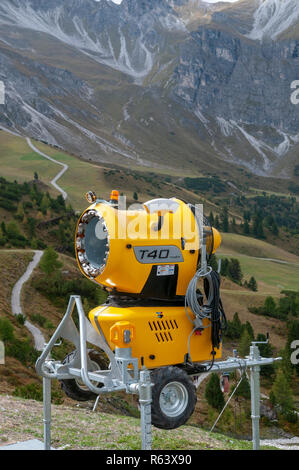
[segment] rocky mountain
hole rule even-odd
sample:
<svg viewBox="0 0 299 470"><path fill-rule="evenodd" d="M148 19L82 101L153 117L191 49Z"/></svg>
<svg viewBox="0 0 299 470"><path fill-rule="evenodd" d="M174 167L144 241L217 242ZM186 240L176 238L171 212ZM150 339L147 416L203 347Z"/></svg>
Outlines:
<svg viewBox="0 0 299 470"><path fill-rule="evenodd" d="M291 102L291 83L299 78L299 3L295 0L240 0L227 2L210 0L123 0L120 5L111 0L2 0L0 6L0 78L6 85L6 102L0 114L0 124L3 128L48 142L92 160L128 165L147 166L181 169L187 172L229 172L240 166L257 175L292 177L299 141L299 108Z"/></svg>

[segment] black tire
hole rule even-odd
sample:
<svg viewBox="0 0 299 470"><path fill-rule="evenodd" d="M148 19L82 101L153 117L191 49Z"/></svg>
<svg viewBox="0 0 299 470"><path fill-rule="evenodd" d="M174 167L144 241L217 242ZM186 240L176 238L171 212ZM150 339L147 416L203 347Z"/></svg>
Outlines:
<svg viewBox="0 0 299 470"><path fill-rule="evenodd" d="M84 386L80 386L79 382L75 379L66 379L64 380L60 380L61 388L68 397L76 401L86 401L93 400L98 396ZM105 362L102 357L100 353L94 350L89 350L88 353L90 359L99 366L99 369L103 369L104 363ZM62 363L64 364L70 363L73 359L77 352L76 350L66 356ZM101 386L99 383L97 386Z"/></svg>
<svg viewBox="0 0 299 470"><path fill-rule="evenodd" d="M152 424L156 427L162 429L174 429L186 423L194 411L197 400L196 389L190 378L185 371L177 367L169 366L171 367L160 368L152 371L151 378L153 384L152 391ZM174 403L170 402L174 399Z"/></svg>

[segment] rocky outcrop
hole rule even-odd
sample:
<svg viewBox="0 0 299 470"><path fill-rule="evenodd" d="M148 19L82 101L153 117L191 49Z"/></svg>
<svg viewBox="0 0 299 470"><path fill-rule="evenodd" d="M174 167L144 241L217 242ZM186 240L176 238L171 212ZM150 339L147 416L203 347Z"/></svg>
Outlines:
<svg viewBox="0 0 299 470"><path fill-rule="evenodd" d="M1 126L65 148L75 153L94 160L125 163L133 160L142 165L184 166L190 163L205 167L208 161L216 167L225 162L233 162L261 175L278 174L287 178L293 172L289 157L299 142L298 109L291 101L291 83L298 79L299 43L295 27L299 20L299 3L293 0L240 0L234 4L223 3L209 4L200 0L123 0L120 6L109 0L52 0L2 0L0 8L0 78L6 84L6 103L0 116ZM164 161L160 156L158 134L164 141ZM189 159L183 156L182 148L188 148Z"/></svg>

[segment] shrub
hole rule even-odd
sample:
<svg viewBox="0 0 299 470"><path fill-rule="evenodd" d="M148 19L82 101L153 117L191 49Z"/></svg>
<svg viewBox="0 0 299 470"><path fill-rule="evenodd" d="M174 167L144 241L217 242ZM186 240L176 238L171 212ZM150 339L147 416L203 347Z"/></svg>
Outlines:
<svg viewBox="0 0 299 470"><path fill-rule="evenodd" d="M14 396L20 397L26 399L30 399L38 401L43 401L43 390L41 385L35 383L31 383L26 385L17 387L16 388L13 393Z"/></svg>
<svg viewBox="0 0 299 470"><path fill-rule="evenodd" d="M26 316L25 316L22 314L17 314L15 317L17 321L20 325L24 325L26 321Z"/></svg>
<svg viewBox="0 0 299 470"><path fill-rule="evenodd" d="M26 365L30 364L34 364L39 356L39 353L31 345L29 340L19 340L15 338L9 342L6 348L6 352L7 356L13 357L18 360L23 364Z"/></svg>
<svg viewBox="0 0 299 470"><path fill-rule="evenodd" d="M47 321L47 319L41 315L39 314L32 314L30 317L33 322L38 324L39 326L44 327Z"/></svg>
<svg viewBox="0 0 299 470"><path fill-rule="evenodd" d="M41 384L32 383L25 385L16 387L12 395L22 398L26 399L30 399L38 401L43 401L43 389ZM54 389L52 385L51 396L51 402L58 405L63 403L63 394L60 390Z"/></svg>
<svg viewBox="0 0 299 470"><path fill-rule="evenodd" d="M12 341L14 338L14 329L12 323L6 318L0 318L0 339L3 341Z"/></svg>

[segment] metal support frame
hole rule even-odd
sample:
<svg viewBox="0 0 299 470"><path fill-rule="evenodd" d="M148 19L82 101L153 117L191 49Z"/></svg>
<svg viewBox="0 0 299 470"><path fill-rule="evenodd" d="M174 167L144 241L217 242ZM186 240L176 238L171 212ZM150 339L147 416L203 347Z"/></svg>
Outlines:
<svg viewBox="0 0 299 470"><path fill-rule="evenodd" d="M138 364L138 359L132 357L131 348L117 348L114 354L106 341L98 323L100 336L94 329L89 321L85 316L80 296L71 296L69 302L66 313L49 342L45 347L36 364L37 373L43 377L43 399L44 411L43 415L44 429L44 450L51 450L51 379L69 379L80 378L87 387L98 396L94 408L95 410L100 394L122 390L128 393L139 395L141 418L141 450L151 450L152 446L151 412L152 392L152 386L150 376L150 371L143 367L139 371ZM241 373L250 368L251 404L252 433L253 449L257 451L260 447L259 425L260 413L260 367L271 364L282 358L261 358L257 342L253 342L250 348L250 355L244 359L237 357L234 350L234 356L224 361L215 362L212 367L207 363L201 363L202 371L190 375L198 376L207 371L222 373L240 369ZM58 346L57 342L60 338L64 338L74 344L78 352L70 363L66 364L53 360L50 355L54 346ZM96 345L106 353L110 361L110 370L92 370L92 365L87 352L87 342ZM79 332L77 329L72 318L73 311L76 305L79 317ZM102 388L93 384L102 384Z"/></svg>
<svg viewBox="0 0 299 470"><path fill-rule="evenodd" d="M43 378L43 413L44 419L43 417L44 427L44 450L50 450L51 448L51 379L47 378Z"/></svg>
<svg viewBox="0 0 299 470"><path fill-rule="evenodd" d="M142 450L151 450L152 446L152 441L151 418L151 411L152 395L151 390L152 386L150 376L150 372L147 370L143 370L140 372L139 395L139 399L141 415Z"/></svg>
<svg viewBox="0 0 299 470"><path fill-rule="evenodd" d="M251 410L252 428L252 432L253 450L260 450L260 432L259 428L260 412L260 365L256 365L251 368L250 378L251 396ZM259 348L254 343L250 348L250 354L253 359L258 359L260 356Z"/></svg>
<svg viewBox="0 0 299 470"><path fill-rule="evenodd" d="M43 394L44 450L50 450L51 446L51 379L59 379L57 380L80 378L89 390L98 395L94 409L96 408L99 396L103 393L113 392L122 390L128 393L139 394L139 398L141 413L141 426L142 450L147 450L151 448L151 389L150 372L146 369L139 371L137 358L132 357L131 348L117 348L114 355L98 325L100 335L96 332L89 321L85 316L80 296L71 296L69 302L66 313L49 342L45 347L40 357L36 363L36 372L43 377ZM51 350L62 343L56 343L61 337L73 343L78 352L69 364L65 364L51 359ZM92 365L87 353L87 342L97 346L106 353L110 361L110 368L106 370L93 370ZM76 305L79 318L79 330L78 332L72 317ZM93 384L102 384L102 388Z"/></svg>

